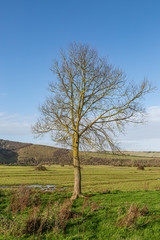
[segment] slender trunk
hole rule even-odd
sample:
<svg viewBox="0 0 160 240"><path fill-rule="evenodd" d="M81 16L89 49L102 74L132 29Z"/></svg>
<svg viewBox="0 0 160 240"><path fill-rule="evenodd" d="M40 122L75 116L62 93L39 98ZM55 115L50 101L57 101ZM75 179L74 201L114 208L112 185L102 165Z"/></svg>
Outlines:
<svg viewBox="0 0 160 240"><path fill-rule="evenodd" d="M74 173L74 189L72 197L72 199L74 199L78 198L81 194L81 171L80 167L79 152L79 140L78 136L76 136L73 141L73 157Z"/></svg>

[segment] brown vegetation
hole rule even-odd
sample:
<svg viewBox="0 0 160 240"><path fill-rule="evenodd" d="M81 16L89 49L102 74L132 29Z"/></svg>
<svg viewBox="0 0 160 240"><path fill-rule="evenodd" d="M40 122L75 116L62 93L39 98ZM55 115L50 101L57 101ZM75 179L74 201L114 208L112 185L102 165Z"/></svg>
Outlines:
<svg viewBox="0 0 160 240"><path fill-rule="evenodd" d="M37 194L33 194L32 190L30 188L24 187L22 187L12 193L12 196L10 208L12 212L23 212L26 208L27 207L32 205L36 205L36 207L39 203L39 199L40 200Z"/></svg>
<svg viewBox="0 0 160 240"><path fill-rule="evenodd" d="M47 171L47 169L44 165L40 164L34 168L36 169L34 170L39 171Z"/></svg>
<svg viewBox="0 0 160 240"><path fill-rule="evenodd" d="M125 208L125 214L123 214L123 211L121 207L119 210L119 217L118 226L122 227L126 227L129 228L134 226L135 225L138 218L138 217L143 216L144 216L149 213L149 211L146 205L145 205L140 209L138 205L134 203L133 202L130 206Z"/></svg>
<svg viewBox="0 0 160 240"><path fill-rule="evenodd" d="M143 165L139 165L138 163L137 170L145 170Z"/></svg>

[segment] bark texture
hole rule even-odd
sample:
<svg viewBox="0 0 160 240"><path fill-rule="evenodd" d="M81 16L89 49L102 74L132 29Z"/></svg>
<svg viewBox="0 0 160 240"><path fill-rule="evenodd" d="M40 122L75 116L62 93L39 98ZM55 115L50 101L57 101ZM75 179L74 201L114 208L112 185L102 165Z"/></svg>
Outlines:
<svg viewBox="0 0 160 240"><path fill-rule="evenodd" d="M71 199L77 199L81 194L81 170L80 166L79 151L79 140L77 135L75 139L74 138L73 147L73 158L74 174L74 187L73 194Z"/></svg>

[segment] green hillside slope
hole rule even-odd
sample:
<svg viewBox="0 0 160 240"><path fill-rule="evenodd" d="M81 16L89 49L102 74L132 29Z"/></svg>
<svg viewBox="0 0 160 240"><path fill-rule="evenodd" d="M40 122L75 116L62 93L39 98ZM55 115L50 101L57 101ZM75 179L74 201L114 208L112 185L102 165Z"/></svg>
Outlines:
<svg viewBox="0 0 160 240"><path fill-rule="evenodd" d="M36 165L40 163L49 164L72 165L72 151L67 149L61 148L57 148L48 146L31 144L4 140L0 140L0 164L13 164L32 165ZM156 152L127 152L115 154L111 152L96 152L92 151L88 152L81 151L80 154L81 165L103 165L126 166L135 166L139 165L148 166L160 166L160 153Z"/></svg>

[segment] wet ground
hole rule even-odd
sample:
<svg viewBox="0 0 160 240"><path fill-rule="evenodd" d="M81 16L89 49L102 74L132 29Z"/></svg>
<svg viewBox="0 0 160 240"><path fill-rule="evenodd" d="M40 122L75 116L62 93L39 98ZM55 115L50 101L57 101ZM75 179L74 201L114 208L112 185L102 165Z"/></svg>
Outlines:
<svg viewBox="0 0 160 240"><path fill-rule="evenodd" d="M56 186L54 185L41 185L35 184L37 185L0 185L0 188L16 188L25 187L34 188L38 188L42 190L50 191L54 191L56 188ZM64 188L59 188L62 190L68 188L66 187L62 187Z"/></svg>

